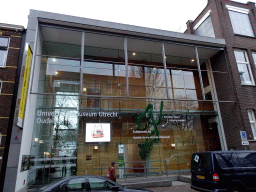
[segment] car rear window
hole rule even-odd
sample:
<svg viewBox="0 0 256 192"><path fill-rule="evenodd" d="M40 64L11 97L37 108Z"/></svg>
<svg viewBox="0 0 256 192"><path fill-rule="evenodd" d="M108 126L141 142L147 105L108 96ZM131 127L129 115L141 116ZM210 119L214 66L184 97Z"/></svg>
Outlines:
<svg viewBox="0 0 256 192"><path fill-rule="evenodd" d="M216 159L217 159L219 164L221 168L225 168L240 167L256 167L256 153L215 153Z"/></svg>
<svg viewBox="0 0 256 192"><path fill-rule="evenodd" d="M211 168L211 154L209 153L196 153L192 155L191 163L191 167L194 168L198 167Z"/></svg>

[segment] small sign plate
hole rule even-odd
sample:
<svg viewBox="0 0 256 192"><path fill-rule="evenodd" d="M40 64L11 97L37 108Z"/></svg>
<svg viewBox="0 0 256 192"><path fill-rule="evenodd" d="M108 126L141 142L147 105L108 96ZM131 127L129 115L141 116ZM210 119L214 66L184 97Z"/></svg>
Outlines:
<svg viewBox="0 0 256 192"><path fill-rule="evenodd" d="M241 141L242 141L242 145L249 145L249 143L247 139L247 136L246 131L240 131Z"/></svg>

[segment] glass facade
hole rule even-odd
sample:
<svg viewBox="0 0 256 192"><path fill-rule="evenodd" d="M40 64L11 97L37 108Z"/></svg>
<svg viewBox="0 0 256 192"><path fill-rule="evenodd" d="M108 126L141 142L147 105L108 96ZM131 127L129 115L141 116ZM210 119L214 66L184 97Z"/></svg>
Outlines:
<svg viewBox="0 0 256 192"><path fill-rule="evenodd" d="M111 162L117 162L116 174L120 178L145 174L152 175L189 173L192 152L210 150L222 150L218 130L219 125L216 99L213 93L213 82L211 76L209 57L204 57L203 47L197 53L194 46L174 44L146 39L140 39L96 33L41 26L40 31L42 38L39 45L41 52L35 58L36 66L33 71L38 80L33 81L32 93L36 96L36 106L30 154L30 164L28 169L24 160L22 171L28 170L28 181L30 185L37 183L47 183L58 178L73 175L105 175ZM152 126L149 119L150 110L142 120L138 118L145 110L150 102L153 106L152 115L156 121L162 118L157 127ZM150 150L143 149L139 146L146 143L150 143ZM163 108L161 111L161 101L163 101ZM195 59L198 53L200 60ZM142 129L137 128L140 123ZM145 152L147 157L141 155ZM158 134L153 134L156 129ZM201 71L197 66L201 66Z"/></svg>

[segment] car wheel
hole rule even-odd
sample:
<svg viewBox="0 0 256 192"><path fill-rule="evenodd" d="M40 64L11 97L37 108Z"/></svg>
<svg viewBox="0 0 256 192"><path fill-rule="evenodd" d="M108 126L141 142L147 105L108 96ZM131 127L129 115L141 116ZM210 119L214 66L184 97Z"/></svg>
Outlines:
<svg viewBox="0 0 256 192"><path fill-rule="evenodd" d="M230 191L233 192L243 192L244 191L242 187L238 186L233 186Z"/></svg>

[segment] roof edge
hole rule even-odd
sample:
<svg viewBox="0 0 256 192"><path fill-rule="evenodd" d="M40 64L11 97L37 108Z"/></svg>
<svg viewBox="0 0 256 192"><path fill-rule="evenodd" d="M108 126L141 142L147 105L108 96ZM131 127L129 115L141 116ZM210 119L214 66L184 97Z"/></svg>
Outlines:
<svg viewBox="0 0 256 192"><path fill-rule="evenodd" d="M25 29L23 26L19 25L8 24L4 23L0 23L0 29L14 30L17 31L24 31Z"/></svg>

